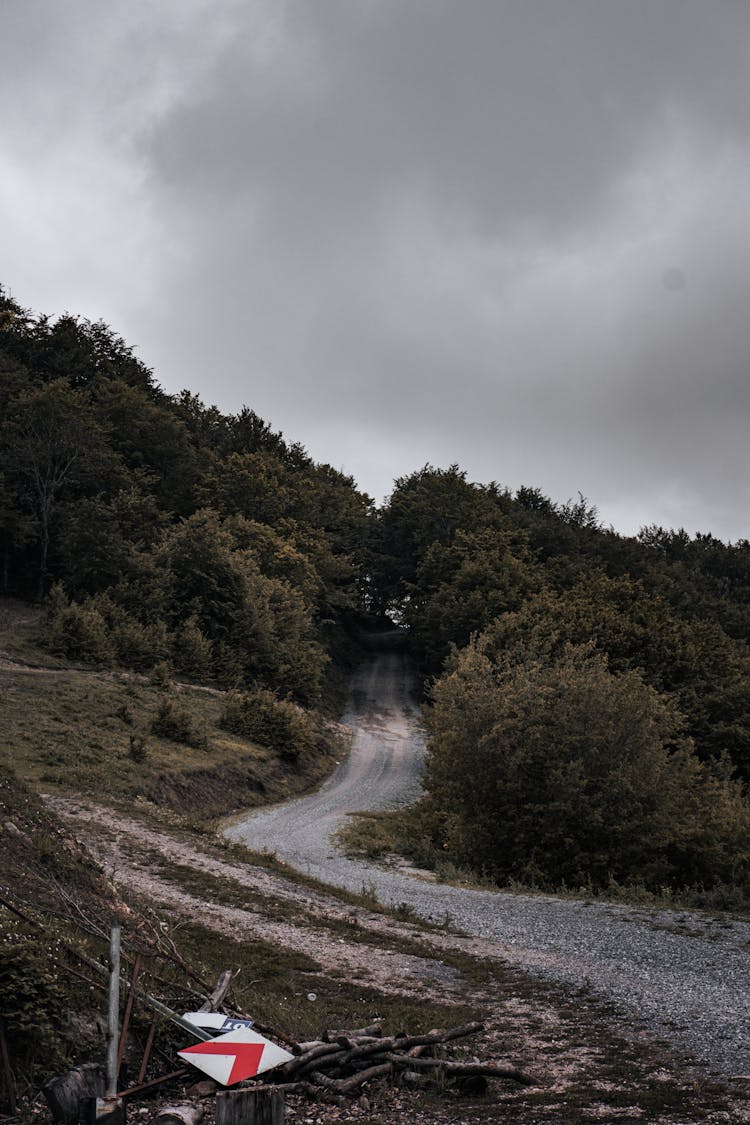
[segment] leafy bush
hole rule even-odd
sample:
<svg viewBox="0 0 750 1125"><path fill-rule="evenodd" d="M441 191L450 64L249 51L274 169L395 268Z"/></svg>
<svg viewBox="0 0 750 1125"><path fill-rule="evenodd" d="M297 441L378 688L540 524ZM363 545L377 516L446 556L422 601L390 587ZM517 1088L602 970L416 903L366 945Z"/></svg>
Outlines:
<svg viewBox="0 0 750 1125"><path fill-rule="evenodd" d="M310 716L288 700L281 700L271 691L259 688L249 692L232 694L227 700L219 722L221 727L276 751L286 761L293 762L313 746L314 730Z"/></svg>
<svg viewBox="0 0 750 1125"><path fill-rule="evenodd" d="M178 628L172 640L172 657L175 670L193 682L203 682L211 678L212 668L213 647L210 640L199 627L196 619L193 615Z"/></svg>
<svg viewBox="0 0 750 1125"><path fill-rule="evenodd" d="M132 617L123 614L113 629L113 639L119 663L126 667L141 671L149 670L164 659L168 652L169 646L166 628L163 622L157 621L148 624L144 624Z"/></svg>
<svg viewBox="0 0 750 1125"><path fill-rule="evenodd" d="M148 748L144 737L139 735L131 735L129 742L129 753L132 760L139 764L145 762L148 756Z"/></svg>
<svg viewBox="0 0 750 1125"><path fill-rule="evenodd" d="M150 730L156 736L172 741L189 745L201 749L205 748L208 742L204 733L196 729L192 717L187 710L178 706L172 698L165 698L160 703L156 713L150 724Z"/></svg>
<svg viewBox="0 0 750 1125"><path fill-rule="evenodd" d="M69 601L62 588L59 584L51 591L46 604L41 641L50 652L68 659L100 664L110 664L114 656L113 645L107 623L97 609L89 605L80 605Z"/></svg>
<svg viewBox="0 0 750 1125"><path fill-rule="evenodd" d="M14 1065L25 1072L34 1072L44 1064L49 1075L49 1068L59 1066L65 1061L60 1038L60 1028L65 1025L66 1003L65 991L45 951L26 938L20 941L14 933L0 931L0 1006L6 1026L6 1032L13 1051Z"/></svg>
<svg viewBox="0 0 750 1125"><path fill-rule="evenodd" d="M646 685L635 671L613 676L604 658L589 646L569 647L555 659L528 658L524 663L491 662L476 641L455 658L453 668L436 684L426 785L433 841L452 859L504 881L511 879L547 886L605 886L614 878L618 883L639 882L650 888L743 883L750 877L750 812L727 761L700 763L682 732L683 720L671 702Z"/></svg>

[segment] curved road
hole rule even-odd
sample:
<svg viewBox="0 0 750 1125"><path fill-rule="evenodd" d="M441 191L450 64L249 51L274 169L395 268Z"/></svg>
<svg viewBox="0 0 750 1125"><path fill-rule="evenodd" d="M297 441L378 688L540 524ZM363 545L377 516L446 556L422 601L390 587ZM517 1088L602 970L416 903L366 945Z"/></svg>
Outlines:
<svg viewBox="0 0 750 1125"><path fill-rule="evenodd" d="M750 923L709 919L682 911L653 912L621 906L502 892L475 891L441 884L347 859L337 852L330 838L350 812L390 808L413 801L419 795L424 746L407 658L399 652L381 652L365 662L354 679L344 720L354 731L352 753L318 793L275 808L243 815L225 833L257 850L267 848L292 865L327 882L355 891L374 887L381 901L394 905L405 903L427 920L447 917L467 932L493 941L500 957L547 978L577 986L586 985L617 1007L623 1016L644 1023L664 1039L705 1061L711 1069L735 1076L750 1073Z"/></svg>

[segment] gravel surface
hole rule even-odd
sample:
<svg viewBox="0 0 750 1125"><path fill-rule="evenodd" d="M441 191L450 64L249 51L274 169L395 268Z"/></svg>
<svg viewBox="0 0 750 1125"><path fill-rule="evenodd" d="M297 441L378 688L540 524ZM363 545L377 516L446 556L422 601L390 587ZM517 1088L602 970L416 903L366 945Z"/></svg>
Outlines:
<svg viewBox="0 0 750 1125"><path fill-rule="evenodd" d="M354 729L353 752L318 793L263 812L242 816L225 832L255 849L269 849L293 866L327 882L354 890L375 889L380 900L395 905L405 903L425 919L442 921L448 914L453 924L468 933L492 940L500 957L548 979L588 988L616 1007L620 1016L644 1025L667 1042L704 1061L714 1071L732 1075L750 1075L750 923L709 918L683 911L657 911L540 896L471 890L440 884L427 878L344 858L330 840L350 812L391 808L413 801L418 796L425 749L407 660L401 652L376 653L356 675L344 721Z"/></svg>

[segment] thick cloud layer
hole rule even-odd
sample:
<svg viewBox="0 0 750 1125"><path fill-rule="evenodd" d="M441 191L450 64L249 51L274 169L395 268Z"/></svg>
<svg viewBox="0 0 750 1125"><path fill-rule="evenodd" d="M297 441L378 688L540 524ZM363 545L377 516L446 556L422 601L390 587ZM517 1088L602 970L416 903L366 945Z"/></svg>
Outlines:
<svg viewBox="0 0 750 1125"><path fill-rule="evenodd" d="M345 469L379 499L394 478L423 464L459 462L474 479L537 485L561 501L582 490L619 529L654 522L747 537L750 322L750 6L740 0L314 0L174 0L170 3L13 0L5 6L0 65L3 105L0 198L4 281L24 304L103 317L134 343L170 391L186 385L229 411L246 402L319 458Z"/></svg>

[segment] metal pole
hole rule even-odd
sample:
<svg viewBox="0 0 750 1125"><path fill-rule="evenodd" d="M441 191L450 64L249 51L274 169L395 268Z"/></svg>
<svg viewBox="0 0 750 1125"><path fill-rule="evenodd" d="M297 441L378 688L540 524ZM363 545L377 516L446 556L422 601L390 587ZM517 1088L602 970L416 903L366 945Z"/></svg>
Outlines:
<svg viewBox="0 0 750 1125"><path fill-rule="evenodd" d="M105 1096L109 1098L115 1098L117 1094L117 1065L118 1043L119 1006L120 961L121 931L120 925L114 925L110 933L109 981L108 1021L107 1038L107 1080Z"/></svg>

